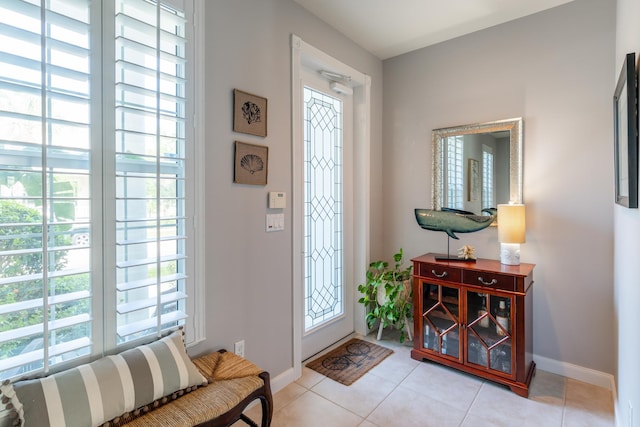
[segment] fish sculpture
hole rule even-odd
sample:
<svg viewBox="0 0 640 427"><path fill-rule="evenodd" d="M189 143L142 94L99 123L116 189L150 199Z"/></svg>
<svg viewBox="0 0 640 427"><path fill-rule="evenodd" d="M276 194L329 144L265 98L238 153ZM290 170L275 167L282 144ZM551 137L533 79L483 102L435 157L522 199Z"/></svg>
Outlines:
<svg viewBox="0 0 640 427"><path fill-rule="evenodd" d="M497 217L497 210L494 208L487 208L482 210L490 215L476 215L470 212L447 208L440 210L425 209L415 208L415 216L417 221L421 228L433 231L440 231L444 232L450 237L454 239L460 239L454 233L468 233L481 230L489 226Z"/></svg>

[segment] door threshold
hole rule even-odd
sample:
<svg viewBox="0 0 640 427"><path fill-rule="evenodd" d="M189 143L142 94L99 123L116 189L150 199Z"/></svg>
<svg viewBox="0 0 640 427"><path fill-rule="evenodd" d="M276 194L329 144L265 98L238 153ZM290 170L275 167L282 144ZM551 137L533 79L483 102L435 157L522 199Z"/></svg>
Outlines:
<svg viewBox="0 0 640 427"><path fill-rule="evenodd" d="M329 352L355 337L359 337L362 336L354 331L334 343L314 354L303 360L302 363L303 366L312 360Z"/></svg>

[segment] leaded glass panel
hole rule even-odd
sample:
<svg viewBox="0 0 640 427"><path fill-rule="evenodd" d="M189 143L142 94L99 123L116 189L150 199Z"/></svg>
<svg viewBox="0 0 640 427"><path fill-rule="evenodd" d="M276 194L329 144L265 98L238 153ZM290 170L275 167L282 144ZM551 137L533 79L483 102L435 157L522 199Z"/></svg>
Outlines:
<svg viewBox="0 0 640 427"><path fill-rule="evenodd" d="M304 94L304 198L305 292L305 332L344 314L343 251L343 176L342 101L321 92L305 87Z"/></svg>

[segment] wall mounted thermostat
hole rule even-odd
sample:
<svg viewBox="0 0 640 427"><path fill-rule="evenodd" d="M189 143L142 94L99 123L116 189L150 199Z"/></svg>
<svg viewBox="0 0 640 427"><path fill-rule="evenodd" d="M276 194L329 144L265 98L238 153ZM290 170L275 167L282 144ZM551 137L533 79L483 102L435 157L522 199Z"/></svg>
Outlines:
<svg viewBox="0 0 640 427"><path fill-rule="evenodd" d="M268 207L272 209L282 209L286 207L286 193L284 192L269 192L269 196Z"/></svg>

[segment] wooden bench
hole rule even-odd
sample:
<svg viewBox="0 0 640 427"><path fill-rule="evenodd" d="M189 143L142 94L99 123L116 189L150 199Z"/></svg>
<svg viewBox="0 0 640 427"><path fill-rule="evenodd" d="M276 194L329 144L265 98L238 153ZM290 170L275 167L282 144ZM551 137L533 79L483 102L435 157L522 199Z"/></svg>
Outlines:
<svg viewBox="0 0 640 427"><path fill-rule="evenodd" d="M129 412L125 412L102 424L101 427L216 427L229 426L241 420L250 426L259 426L243 413L254 401L259 400L262 410L260 426L269 427L271 423L273 404L269 373L260 369L250 361L232 353L221 350L190 360L194 363L188 368L200 378L202 382L176 391ZM80 367L54 374L51 379L44 378L20 381L12 384L8 380L0 384L0 427L21 426L23 421L28 425L43 426L63 422L69 417L73 425L90 425L95 416L91 413L89 419L81 415L95 409L95 402L103 399L116 409L123 402L120 376L111 381L116 374L99 372L110 364L101 364L97 361L92 364L82 366L85 372L99 373L103 387L96 392L94 387L91 401L82 397L86 390L86 383L69 382L68 378L78 378ZM69 399L72 394L75 405L82 405L84 401L91 409L87 411L86 407L74 406L75 414L61 413L60 406L52 396L66 396L65 403L73 405ZM136 390L148 388L149 384L142 373L146 364L133 365L137 382L130 383ZM64 377L68 379L64 388L43 396L43 381L60 385ZM81 391L75 395L69 388L69 384ZM152 386L158 386L152 379ZM168 378L172 375L169 367ZM184 358L189 361L185 351ZM20 394L13 388L18 387Z"/></svg>
<svg viewBox="0 0 640 427"><path fill-rule="evenodd" d="M209 382L207 386L201 387L161 406L149 409L145 414L128 422L125 418L115 425L124 425L128 427L175 426L221 427L231 425L240 420L253 427L259 426L243 413L253 401L259 400L262 408L261 427L269 427L271 423L273 404L269 373L262 370L246 359L224 350L221 350L192 360Z"/></svg>

